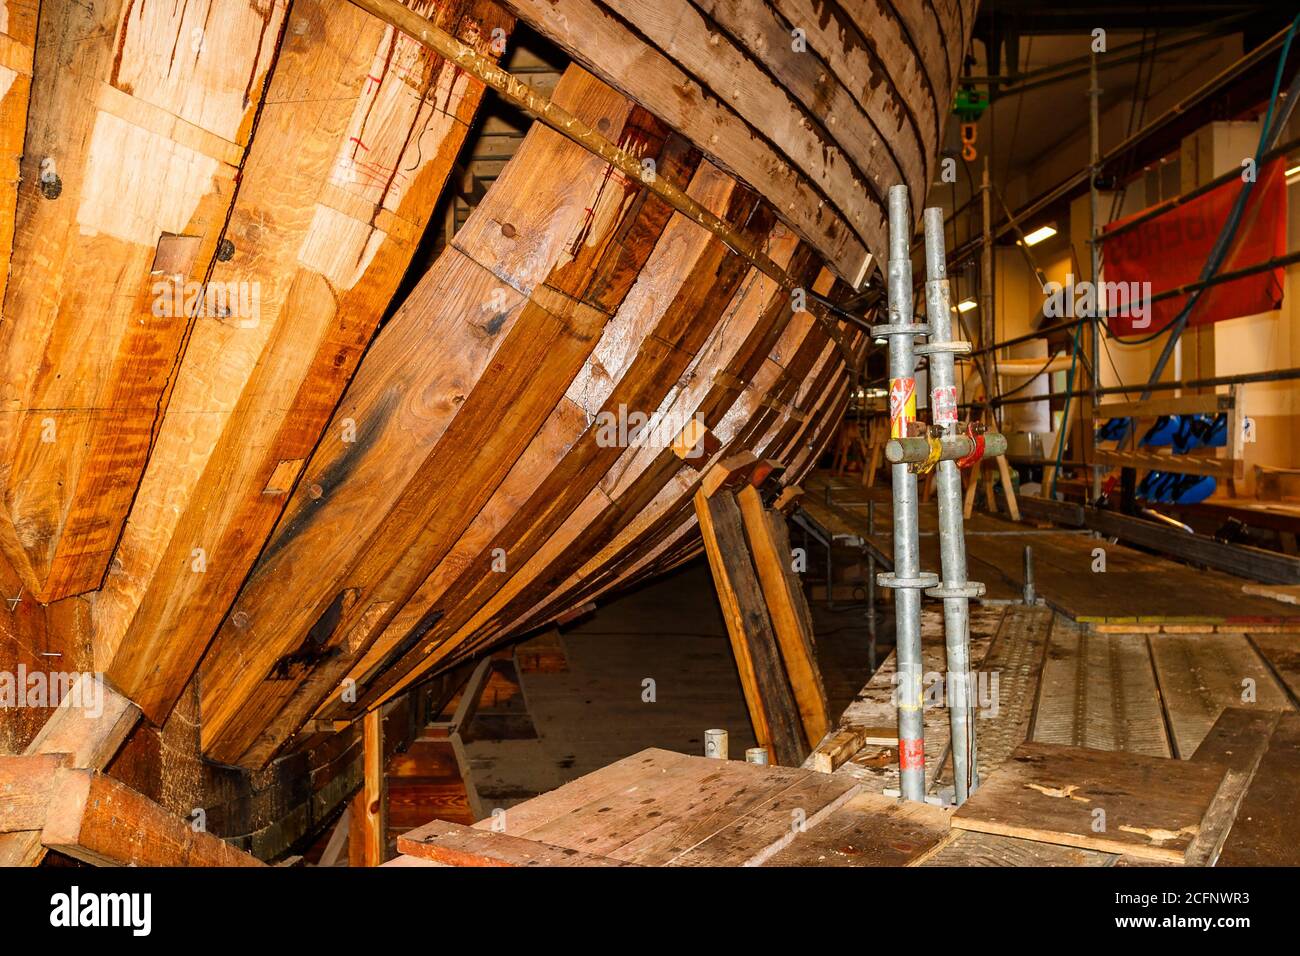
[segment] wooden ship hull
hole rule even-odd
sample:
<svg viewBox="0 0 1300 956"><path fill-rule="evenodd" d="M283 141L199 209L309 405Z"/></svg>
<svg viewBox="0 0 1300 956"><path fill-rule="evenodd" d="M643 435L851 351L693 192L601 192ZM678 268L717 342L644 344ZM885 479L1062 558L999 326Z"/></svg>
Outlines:
<svg viewBox="0 0 1300 956"><path fill-rule="evenodd" d="M422 240L486 95L482 77L373 14L398 4L302 0L213 0L208 9L131 0L7 2L0 126L4 154L0 340L0 574L12 607L0 613L3 666L94 672L144 715L110 772L181 813L221 790L235 809L211 830L270 857L326 815L357 782L355 729L322 736L500 643L565 619L612 591L672 568L701 550L691 500L708 465L743 451L781 463L788 484L809 470L835 430L870 342L866 332L817 304L854 295L885 255L885 190L904 182L921 210L976 8L970 0L408 0L406 8L467 44L484 67L500 56L516 23L526 23L573 59L550 99L648 171L634 179L562 131L537 122L453 239L430 261ZM6 712L0 752L23 753L50 711ZM661 441L606 441L607 425L638 413ZM712 229L667 200L665 182L711 213ZM780 271L758 268L751 247Z"/></svg>

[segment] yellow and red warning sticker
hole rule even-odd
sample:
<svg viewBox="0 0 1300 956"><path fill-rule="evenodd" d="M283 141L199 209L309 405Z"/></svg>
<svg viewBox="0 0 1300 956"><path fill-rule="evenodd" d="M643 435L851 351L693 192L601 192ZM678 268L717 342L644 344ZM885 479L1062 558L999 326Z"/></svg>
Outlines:
<svg viewBox="0 0 1300 956"><path fill-rule="evenodd" d="M896 439L906 437L908 433L908 424L916 420L916 383L913 377L891 379L889 397L891 437Z"/></svg>

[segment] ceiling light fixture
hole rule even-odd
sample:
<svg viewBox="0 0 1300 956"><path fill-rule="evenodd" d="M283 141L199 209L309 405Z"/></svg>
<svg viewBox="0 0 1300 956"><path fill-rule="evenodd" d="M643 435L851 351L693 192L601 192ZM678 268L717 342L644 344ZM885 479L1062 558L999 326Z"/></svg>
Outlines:
<svg viewBox="0 0 1300 956"><path fill-rule="evenodd" d="M1033 246L1057 234L1057 229L1051 225L1045 225L1024 236L1024 243L1028 246Z"/></svg>

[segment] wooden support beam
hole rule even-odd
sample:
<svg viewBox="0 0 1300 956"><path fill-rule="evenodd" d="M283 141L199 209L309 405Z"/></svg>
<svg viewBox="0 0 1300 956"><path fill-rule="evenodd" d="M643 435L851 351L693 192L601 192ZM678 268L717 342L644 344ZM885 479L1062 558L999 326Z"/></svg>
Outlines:
<svg viewBox="0 0 1300 956"><path fill-rule="evenodd" d="M363 760L364 774L363 787L354 800L350 810L351 818L349 825L349 862L351 866L373 867L382 865L388 857L387 820L387 787L383 754L382 714L380 708L366 713L363 728L364 756Z"/></svg>
<svg viewBox="0 0 1300 956"><path fill-rule="evenodd" d="M808 752L798 710L785 672L760 583L749 555L740 509L732 495L722 494L709 498L698 492L695 499L695 507L710 565L758 744L769 749L770 762L785 766L799 766Z"/></svg>
<svg viewBox="0 0 1300 956"><path fill-rule="evenodd" d="M451 613L435 627L434 640L412 652L379 683L377 692L391 696L424 670L477 651L493 637L549 621L636 574L635 563L655 554L655 543L691 517L690 498L699 484L697 468L683 468L671 451L648 445L592 463L587 440L557 446L549 435L545 455L562 469L560 475L540 475L522 467L510 476L470 530L399 617L413 622L434 607L450 607ZM816 411L812 401L844 368L811 316L790 310L789 297L753 269L723 312L717 308L730 287L727 268L697 285L693 276L679 294L680 307L692 313L691 329L714 323L702 345L693 339L694 368L720 367L718 374L667 374L632 407L659 407L671 396L663 414L678 422L698 415L712 425L725 445L715 457L725 459L750 446L773 458L790 450L779 443L767 448L765 434L787 418L789 405ZM773 230L772 255L813 277L808 249L787 231ZM680 252L664 256L662 273L654 257L643 272L642 283L681 282ZM496 545L523 559L514 575L491 574L484 550ZM541 528L530 523L530 513L543 506L554 514ZM825 270L812 283L815 290L826 293L833 279ZM603 386L597 396L615 409L620 400ZM749 379L752 386L738 391L732 377ZM767 397L780 397L785 405L764 404ZM516 502L531 495L528 506L520 508ZM604 378L592 364L596 382Z"/></svg>
<svg viewBox="0 0 1300 956"><path fill-rule="evenodd" d="M96 866L263 866L262 862L210 834L194 829L190 822L170 812L120 782L100 772L82 768L58 770L40 842L45 847Z"/></svg>
<svg viewBox="0 0 1300 956"><path fill-rule="evenodd" d="M826 695L814 648L812 619L799 578L791 568L792 556L785 519L779 514L764 508L758 492L753 486L746 486L735 494L744 523L745 539L761 585L763 598L775 633L786 675L791 685L808 747L813 748L821 741L829 726Z"/></svg>
<svg viewBox="0 0 1300 956"><path fill-rule="evenodd" d="M26 756L58 754L64 756L69 767L97 770L107 766L139 719L140 711L133 703L103 683L96 675L82 674L26 749ZM46 851L36 830L0 834L0 866L33 866L39 864Z"/></svg>
<svg viewBox="0 0 1300 956"><path fill-rule="evenodd" d="M0 302L4 302L4 293L9 280L10 260L13 248L18 192L21 181L20 164L23 156L32 77L39 3L27 1L7 5L6 16L0 32L0 70L6 78L7 85L0 97Z"/></svg>
<svg viewBox="0 0 1300 956"><path fill-rule="evenodd" d="M483 84L346 2L294 7L255 136L244 161L227 232L231 256L214 264L210 282L247 291L257 314L239 322L204 318L194 326L113 563L94 605L96 666L160 724L181 693L289 501L317 444L350 452L364 447L369 437L359 416L348 412L329 420L412 260L483 95ZM514 23L489 0L437 4L436 22L471 40L486 57L495 55L494 31L508 31ZM236 623L257 634L263 622L236 616Z"/></svg>
<svg viewBox="0 0 1300 956"><path fill-rule="evenodd" d="M513 3L515 12L557 42L605 81L625 90L694 140L701 120L712 114L713 129L725 128L729 135L745 139L746 147L723 160L734 167L733 159L750 169L738 169L739 174L758 171L748 156L755 153L770 161L763 165L763 175L746 175L749 181L777 184L815 204L818 191L787 162L770 152L762 138L729 110L716 108L707 96L691 94L692 106L686 111L680 91L673 100L663 95L660 78L666 75L678 80L678 90L699 87L669 59L637 40L633 34L594 4L581 0L560 0L539 10L527 3ZM530 87L491 64L485 64L421 17L395 0L351 0L358 5L422 41L489 84L506 99L598 155L632 179L643 179L641 161ZM853 276L866 254L865 245L842 215L810 216L799 201L779 204L788 209L793 224L838 265L842 275ZM654 186L650 187L671 205L717 235L770 276L782 282L783 270L771 268L763 251L673 185ZM874 211L874 236L883 236L883 211L878 206ZM625 81L639 72L654 83L631 84ZM712 133L710 145L716 146L720 135ZM630 66L629 59L640 63L640 69Z"/></svg>
<svg viewBox="0 0 1300 956"><path fill-rule="evenodd" d="M11 259L0 327L0 453L4 461L0 545L32 594L45 602L99 588L151 449L159 410L166 407L175 365L195 321L224 324L220 317L189 314L197 295L186 284L204 281L224 236L241 166L277 53L288 0L270 0L257 9L242 0L215 0L207 7L106 0L97 3L42 3L23 156ZM197 32L203 39L182 57L163 53ZM158 289L178 283L181 303Z"/></svg>
<svg viewBox="0 0 1300 956"><path fill-rule="evenodd" d="M315 500L300 486L289 512L235 606L270 629L271 639L256 640L229 624L219 633L204 664L204 750L215 758L260 767L311 715L380 638L393 641L363 674L374 690L357 708L367 708L412 665L443 647L459 649L461 634L486 635L497 628L472 620L500 595L502 602L486 614L505 616L507 599L521 614L544 597L554 570L538 562L579 563L640 511L683 465L669 448L607 438L606 418L661 406L692 370L740 348L757 349L779 321L793 321L786 296L718 240L626 181L611 189L609 168L545 128L535 127L501 179L370 351L341 407L370 438L363 449L321 444L303 479L325 488L334 474L347 477ZM555 93L596 123L645 143L645 156L660 155L659 176L689 177L691 193L753 236L771 232L775 217L725 173L682 157L685 144L576 67L568 72ZM747 282L772 301L765 330L733 342L718 331L732 301ZM317 625L331 651L276 674L276 661L292 660ZM495 298L504 300L490 331L464 320L465 309L483 308ZM397 393L445 397L424 410L390 400ZM313 572L290 583L282 571L290 563ZM388 627L413 600L404 628L394 634ZM337 699L325 716L348 715L348 703ZM437 355L423 347L433 337L448 343ZM224 665L253 656L258 664L233 670ZM801 255L798 266L812 274L814 264ZM707 396L716 386L701 374ZM717 384L719 398L735 391ZM416 434L420 454L408 453ZM393 456L389 442L408 450Z"/></svg>
<svg viewBox="0 0 1300 956"><path fill-rule="evenodd" d="M17 831L39 831L44 825L48 805L52 796L56 772L71 763L68 754L34 754L18 756L0 756L0 834L8 834Z"/></svg>

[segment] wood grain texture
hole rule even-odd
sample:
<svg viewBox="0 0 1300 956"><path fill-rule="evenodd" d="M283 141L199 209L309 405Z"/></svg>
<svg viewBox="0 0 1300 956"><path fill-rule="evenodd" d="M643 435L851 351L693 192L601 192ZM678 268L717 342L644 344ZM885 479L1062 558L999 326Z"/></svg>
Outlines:
<svg viewBox="0 0 1300 956"><path fill-rule="evenodd" d="M325 697L381 632L502 481L562 398L635 278L620 241L637 187L611 178L608 167L549 130L537 128L428 276L376 342L335 417L357 422L356 447L329 441L314 455L279 527L235 607L250 622L244 633L228 625L218 637L208 663L221 689L204 700L208 741L229 737L220 752L229 760L265 761L270 749L244 755L258 729L293 701L290 713L267 745L281 744ZM580 71L573 71L556 95L593 123L622 130L632 114L629 103ZM262 623L273 621L280 637L273 645L260 644L258 669L269 680L259 704L249 707L248 691L234 694L221 662L241 654ZM321 653L288 672L266 673L315 627L334 650L319 676L312 673ZM702 173L695 187L704 200L726 206L732 185L714 173ZM308 592L288 584L290 569L321 568ZM386 443L396 440L408 449L400 456L388 455ZM429 338L442 342L446 353L425 350ZM408 446L412 432L421 436L418 455ZM644 135L635 124L626 131L630 142ZM594 429L587 429L587 444L596 453ZM667 335L649 348L656 352L671 340Z"/></svg>
<svg viewBox="0 0 1300 956"><path fill-rule="evenodd" d="M765 509L758 491L748 484L735 495L744 523L745 535L780 651L782 662L798 707L805 740L811 748L825 736L828 725L826 694L814 649L812 619L800 580L791 567L793 557L784 518Z"/></svg>
<svg viewBox="0 0 1300 956"><path fill-rule="evenodd" d="M1297 831L1294 796L1300 783L1300 717L1293 713L1282 715L1268 742L1245 796L1238 808L1234 822L1217 860L1221 866L1294 866L1300 863L1300 835Z"/></svg>
<svg viewBox="0 0 1300 956"><path fill-rule="evenodd" d="M956 828L1023 838L1181 864L1223 780L1226 768L1215 762L1191 762L1032 743L1021 745L1000 769L983 780L981 787L953 814L952 825Z"/></svg>
<svg viewBox="0 0 1300 956"><path fill-rule="evenodd" d="M747 548L740 508L731 494L721 493L706 499L700 491L696 497L696 513L704 535L705 547L759 746L768 748L772 763L787 766L799 766L808 752L798 710L757 573Z"/></svg>
<svg viewBox="0 0 1300 956"><path fill-rule="evenodd" d="M55 796L50 805L40 839L44 846L96 866L263 866L261 862L211 834L193 829L190 821L169 813L157 804L103 773L86 769L60 769L55 784Z"/></svg>
<svg viewBox="0 0 1300 956"><path fill-rule="evenodd" d="M160 299L155 260L167 259L159 242L170 236L194 237L191 254L168 264L182 283L203 281L224 229L240 166L278 45L287 3L275 0L255 8L242 0L216 0L209 8L100 0L82 4L43 4L35 51L33 90L23 151L10 275L0 327L0 448L6 461L0 544L32 594L47 601L99 587L154 437L194 314ZM187 53L178 59L155 54L183 43Z"/></svg>
<svg viewBox="0 0 1300 956"><path fill-rule="evenodd" d="M101 667L157 721L165 715L188 679L285 506L413 255L481 100L483 85L351 5L311 1L295 6L225 235L235 244L232 258L214 265L212 281L238 284L256 293L257 315L248 321L199 321L193 329L165 417L108 576L95 601L97 658ZM511 20L485 0L444 0L431 12L438 23L490 55L493 29L507 30ZM334 423L333 441L357 440L345 424Z"/></svg>
<svg viewBox="0 0 1300 956"><path fill-rule="evenodd" d="M0 756L0 834L8 834L17 831L36 831L43 828L48 805L52 797L55 772L69 765L71 759L65 754L34 754L18 756Z"/></svg>
<svg viewBox="0 0 1300 956"><path fill-rule="evenodd" d="M871 793L863 793L856 796L816 825L797 835L788 846L769 858L766 865L799 867L808 866L869 867L910 865L937 845L948 834L950 811L924 804L906 802Z"/></svg>

